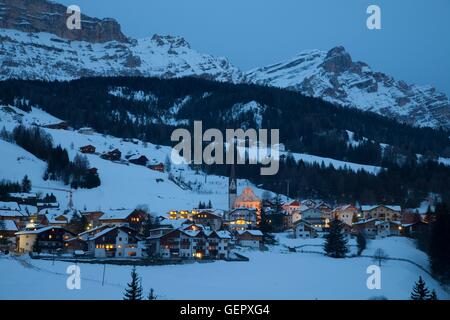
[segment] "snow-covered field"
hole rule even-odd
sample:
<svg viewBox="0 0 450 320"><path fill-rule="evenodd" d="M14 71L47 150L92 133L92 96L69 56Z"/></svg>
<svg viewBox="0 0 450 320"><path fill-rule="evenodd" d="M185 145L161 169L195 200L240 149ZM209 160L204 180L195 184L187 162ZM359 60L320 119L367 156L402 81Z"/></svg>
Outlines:
<svg viewBox="0 0 450 320"><path fill-rule="evenodd" d="M137 271L142 278L144 291L154 288L160 299L308 299L366 299L382 295L390 299L408 299L412 288L419 275L423 277L430 289L435 289L440 299L450 299L449 293L445 292L434 279L414 265L399 261L389 261L382 266L381 283L381 290L369 290L366 285L367 277L366 268L375 263L369 258L332 259L318 254L304 253L288 253L279 245L265 252L246 250L241 252L250 258L250 262L232 262L196 263L181 265L137 267ZM105 285L101 286L103 270L103 265L81 264L81 290L67 290L66 285L68 263L34 260L24 256L19 259L0 257L0 268L2 272L0 279L0 299L121 299L123 291L130 278L131 266L106 266ZM415 249L410 240L397 238L370 241L367 253L379 247L384 248L390 257L406 257L426 266L424 254ZM302 244L303 240L296 240L298 245Z"/></svg>

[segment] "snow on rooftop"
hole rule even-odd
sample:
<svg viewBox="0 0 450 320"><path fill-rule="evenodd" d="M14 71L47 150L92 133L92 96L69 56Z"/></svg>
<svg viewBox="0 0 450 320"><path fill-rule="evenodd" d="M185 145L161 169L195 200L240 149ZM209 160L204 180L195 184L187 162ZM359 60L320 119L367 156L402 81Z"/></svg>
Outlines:
<svg viewBox="0 0 450 320"><path fill-rule="evenodd" d="M9 196L15 198L27 199L31 198L35 198L37 197L36 193L9 193Z"/></svg>
<svg viewBox="0 0 450 320"><path fill-rule="evenodd" d="M239 230L238 233L240 235L242 235L246 233L250 234L254 236L263 236L263 233L259 230Z"/></svg>
<svg viewBox="0 0 450 320"><path fill-rule="evenodd" d="M87 239L88 241L93 240L95 240L102 236L103 236L117 228L119 228L114 226L115 227L109 227L99 232L92 236Z"/></svg>
<svg viewBox="0 0 450 320"><path fill-rule="evenodd" d="M45 232L49 230L56 229L63 229L62 227L58 226L48 226L39 229L26 231L21 231L16 233L16 235L33 234L39 234Z"/></svg>
<svg viewBox="0 0 450 320"><path fill-rule="evenodd" d="M16 211L20 211L20 208L17 202L8 202L0 201L0 210L11 210L11 211L15 210Z"/></svg>
<svg viewBox="0 0 450 320"><path fill-rule="evenodd" d="M394 211L401 211L401 206L397 205L384 205L381 204L377 205L362 205L361 208L362 211L370 211L377 208L382 206Z"/></svg>
<svg viewBox="0 0 450 320"><path fill-rule="evenodd" d="M17 225L16 225L14 221L10 220L4 220L4 227L2 228L0 228L0 232L1 230L6 231L14 231L12 232L18 231Z"/></svg>
<svg viewBox="0 0 450 320"><path fill-rule="evenodd" d="M0 217L20 217L25 216L22 212L14 210L0 210Z"/></svg>
<svg viewBox="0 0 450 320"><path fill-rule="evenodd" d="M129 218L127 217L135 211L134 209L111 209L109 210L105 210L103 215L100 218L100 220L107 220L124 219Z"/></svg>

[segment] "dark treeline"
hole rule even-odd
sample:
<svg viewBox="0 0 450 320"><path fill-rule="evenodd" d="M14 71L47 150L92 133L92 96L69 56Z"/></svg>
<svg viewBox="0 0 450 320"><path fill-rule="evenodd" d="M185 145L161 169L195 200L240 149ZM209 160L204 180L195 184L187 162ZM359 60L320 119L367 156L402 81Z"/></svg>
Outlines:
<svg viewBox="0 0 450 320"><path fill-rule="evenodd" d="M169 109L189 95L190 98L175 116L176 119L199 120L203 121L204 128L258 128L253 111L248 111L233 115L231 110L235 104L255 101L266 107L261 111L263 129L280 128L281 141L293 152L300 152L363 164L380 165L383 156L379 143L389 144L397 155L396 161L404 157L412 157L416 154L422 154L434 159L438 155L450 157L450 141L448 131L425 128L414 128L372 113L336 106L318 99L306 97L298 93L280 89L253 85L221 83L194 78L170 79L142 78L88 78L67 82L48 82L11 80L0 82L0 99L3 103L14 104L20 108L28 109L35 105L68 122L76 128L90 126L101 132L124 138L134 137L158 144L170 145L170 135L175 128L163 122L164 117L170 116ZM126 96L138 90L157 99L140 100L112 95L110 91L121 87L122 93ZM354 140L359 143L349 144L347 130L354 132Z"/></svg>
<svg viewBox="0 0 450 320"><path fill-rule="evenodd" d="M392 165L384 169L377 175L372 174L365 171L355 171L343 168L339 169L321 164L311 164L301 161L297 162L290 156L280 162L279 174L272 176L261 176L259 165L236 165L236 173L239 178L248 179L262 188L281 194L287 194L289 187L289 196L295 198L319 198L328 201L333 204L348 202L352 203L359 202L365 204L383 203L388 204L398 204L408 208L415 208L431 193L440 194L443 200L450 203L450 168L434 161L406 163L402 166ZM204 165L200 168L209 174L229 175L229 166L223 165Z"/></svg>
<svg viewBox="0 0 450 320"><path fill-rule="evenodd" d="M18 182L14 182L7 180L1 180L0 183L0 199L4 199L9 193L17 193L22 192L22 187L20 183Z"/></svg>
<svg viewBox="0 0 450 320"><path fill-rule="evenodd" d="M431 269L434 275L441 281L445 283L450 283L450 248L448 244L450 243L450 207L445 204L440 204L436 206L435 212L428 211L427 215L427 219L429 223L429 228L423 228L416 237L418 246L419 248L427 253L429 257Z"/></svg>
<svg viewBox="0 0 450 320"><path fill-rule="evenodd" d="M25 175L21 182L22 183L5 180L0 180L0 200L4 200L7 199L9 194L12 193L26 193L30 192L32 187L32 183L30 179L29 179L27 175Z"/></svg>
<svg viewBox="0 0 450 320"><path fill-rule="evenodd" d="M66 185L70 184L72 188L94 188L100 185L100 180L97 173L90 170L88 159L84 156L76 155L73 161L70 161L67 150L60 146L54 147L52 137L40 128L36 127L27 127L20 125L13 130L12 135L12 140L20 146L40 159L47 162L47 168L44 174L44 179L56 180L63 181Z"/></svg>
<svg viewBox="0 0 450 320"><path fill-rule="evenodd" d="M349 201L397 203L413 207L431 192L440 193L445 199L449 199L450 169L429 160L434 160L438 156L450 157L450 145L449 132L427 128L415 128L375 114L336 106L318 99L306 97L298 93L280 89L244 84L236 85L193 78L171 79L141 78L87 78L68 82L52 82L11 80L0 82L0 101L25 109L37 106L66 121L76 128L90 126L101 132L124 138L137 138L157 144L173 145L169 138L175 127L164 123L163 118L170 116L171 107L185 98L190 97L175 116L177 120L188 119L190 128L194 120L203 120L203 130L210 128L257 128L253 110L233 115L233 105L255 101L264 106L261 116L263 128L279 128L282 141L289 151L307 153L357 163L381 166L387 169L377 176L364 172L355 172L296 162L288 158L281 165L279 175L260 177L258 166L237 166L241 176L276 192L286 193L289 179L291 197L318 197L332 201ZM227 174L226 168L213 166L204 168L208 173ZM130 98L138 90L152 98L141 100ZM66 155L58 150L57 162L67 166ZM358 143L350 144L347 130L354 132L353 140ZM391 146L382 150L379 143L385 143ZM418 160L415 154L422 154L426 157ZM113 94L119 88L122 95Z"/></svg>

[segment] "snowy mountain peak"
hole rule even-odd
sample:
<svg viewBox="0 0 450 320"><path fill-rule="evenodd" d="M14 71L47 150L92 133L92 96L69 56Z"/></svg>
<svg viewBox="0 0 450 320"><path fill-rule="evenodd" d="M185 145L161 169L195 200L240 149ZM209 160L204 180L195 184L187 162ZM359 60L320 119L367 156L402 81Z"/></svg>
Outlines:
<svg viewBox="0 0 450 320"><path fill-rule="evenodd" d="M178 36L166 35L162 35L154 34L151 40L155 42L157 45L162 47L167 46L173 48L184 48L191 49L191 47L189 43L182 37Z"/></svg>
<svg viewBox="0 0 450 320"><path fill-rule="evenodd" d="M66 26L66 6L45 0L0 0L0 40L1 44L0 57L0 80L12 78L25 79L66 80L94 76L139 76L170 77L199 76L214 80L236 82L241 78L241 72L225 59L203 54L193 50L184 38L168 35L153 35L153 37L138 40L129 38L122 34L120 25L113 19L109 18L101 20L82 15L82 30L69 30Z"/></svg>
<svg viewBox="0 0 450 320"><path fill-rule="evenodd" d="M352 59L349 53L341 45L330 50L327 54L321 66L323 69L329 72L339 73L347 70L352 67L353 63Z"/></svg>
<svg viewBox="0 0 450 320"><path fill-rule="evenodd" d="M318 97L333 103L345 106L373 112L396 119L402 122L417 126L441 127L450 129L450 102L447 96L430 86L411 85L380 72L373 71L366 63L353 61L351 56L341 45L328 51L309 50L301 53L292 59L269 66L247 72L244 77L247 82L284 88L300 92L309 96Z"/></svg>

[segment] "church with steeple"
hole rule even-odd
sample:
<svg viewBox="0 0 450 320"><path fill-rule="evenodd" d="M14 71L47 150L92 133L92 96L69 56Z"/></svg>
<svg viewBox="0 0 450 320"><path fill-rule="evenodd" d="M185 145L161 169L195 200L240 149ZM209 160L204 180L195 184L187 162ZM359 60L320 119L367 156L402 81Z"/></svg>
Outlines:
<svg viewBox="0 0 450 320"><path fill-rule="evenodd" d="M229 179L229 185L228 192L229 202L229 206L228 210L230 211L234 209L235 207L235 202L237 198L237 181L235 171L235 165L233 164L232 163L231 167Z"/></svg>

